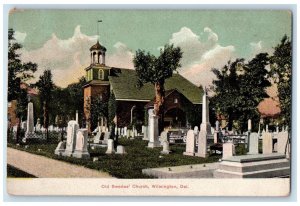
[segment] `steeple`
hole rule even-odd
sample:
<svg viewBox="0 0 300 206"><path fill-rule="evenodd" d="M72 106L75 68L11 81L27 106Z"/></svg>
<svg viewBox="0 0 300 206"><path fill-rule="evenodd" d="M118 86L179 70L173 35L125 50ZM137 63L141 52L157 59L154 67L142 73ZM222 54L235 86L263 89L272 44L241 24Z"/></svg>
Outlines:
<svg viewBox="0 0 300 206"><path fill-rule="evenodd" d="M106 48L99 43L99 27L98 23L101 22L102 22L102 20L98 20L97 23L97 34L98 36L97 43L90 48L91 56L91 65L94 64L99 64L105 66L105 56Z"/></svg>
<svg viewBox="0 0 300 206"><path fill-rule="evenodd" d="M100 45L99 41L97 39L97 43L90 48L91 56L91 64L98 64L105 65L105 56L106 48L104 46Z"/></svg>

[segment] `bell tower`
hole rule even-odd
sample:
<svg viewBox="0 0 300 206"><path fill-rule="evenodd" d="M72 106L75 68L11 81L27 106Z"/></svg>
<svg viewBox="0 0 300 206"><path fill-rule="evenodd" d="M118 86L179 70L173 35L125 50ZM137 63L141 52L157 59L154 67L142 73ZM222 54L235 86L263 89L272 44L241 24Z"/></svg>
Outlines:
<svg viewBox="0 0 300 206"><path fill-rule="evenodd" d="M85 69L86 73L86 78L87 84L83 86L84 94L84 118L86 122L86 126L90 132L94 129L95 123L91 123L91 102L99 97L103 101L108 101L110 90L110 86L108 77L110 73L110 67L105 66L105 58L106 48L100 44L98 38L97 43L90 47L90 65ZM107 117L100 117L105 120ZM102 22L101 20L97 22Z"/></svg>

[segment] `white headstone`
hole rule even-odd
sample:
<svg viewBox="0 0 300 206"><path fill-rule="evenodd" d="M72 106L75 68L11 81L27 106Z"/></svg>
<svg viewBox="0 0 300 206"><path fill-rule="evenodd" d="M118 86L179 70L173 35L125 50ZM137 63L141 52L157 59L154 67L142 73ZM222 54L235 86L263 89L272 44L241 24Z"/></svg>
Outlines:
<svg viewBox="0 0 300 206"><path fill-rule="evenodd" d="M203 95L202 102L202 122L200 126L200 131L198 137L198 152L196 153L196 157L197 156L205 158L207 157L207 135L211 135L211 126L209 120L209 101L205 90Z"/></svg>
<svg viewBox="0 0 300 206"><path fill-rule="evenodd" d="M282 132L278 133L277 138L277 152L280 153L285 154L287 150L288 138L288 132L284 131L286 132Z"/></svg>
<svg viewBox="0 0 300 206"><path fill-rule="evenodd" d="M27 122L25 121L24 120L21 124L21 129L25 130L26 132L27 128Z"/></svg>
<svg viewBox="0 0 300 206"><path fill-rule="evenodd" d="M77 132L76 143L75 150L73 154L73 157L80 158L88 158L90 157L89 153L87 149L88 135L88 130L86 129L78 129Z"/></svg>
<svg viewBox="0 0 300 206"><path fill-rule="evenodd" d="M263 154L272 154L273 146L272 134L268 132L264 132L262 133L263 147Z"/></svg>
<svg viewBox="0 0 300 206"><path fill-rule="evenodd" d="M195 132L194 130L190 130L187 132L186 143L186 151L183 153L184 155L193 156L195 155Z"/></svg>
<svg viewBox="0 0 300 206"><path fill-rule="evenodd" d="M258 149L259 135L258 133L251 133L250 135L249 144L248 142L249 146L249 150L248 154L257 154L259 153Z"/></svg>
<svg viewBox="0 0 300 206"><path fill-rule="evenodd" d="M223 152L222 156L223 160L225 158L232 157L235 153L235 147L233 143L231 142L226 142L228 143L224 143L223 146Z"/></svg>
<svg viewBox="0 0 300 206"><path fill-rule="evenodd" d="M208 156L207 153L207 133L205 131L201 131L201 129L198 136L198 152L194 155L205 158Z"/></svg>
<svg viewBox="0 0 300 206"><path fill-rule="evenodd" d="M78 124L79 120L78 115L78 110L76 110L76 116L75 120Z"/></svg>
<svg viewBox="0 0 300 206"><path fill-rule="evenodd" d="M101 135L102 133L101 132L97 132L96 136L94 137L94 141L92 141L96 144L99 144L101 140Z"/></svg>
<svg viewBox="0 0 300 206"><path fill-rule="evenodd" d="M149 132L148 130L149 137L149 141L148 146L149 148L160 147L160 144L158 140L158 116L155 115L152 108L148 111L149 117Z"/></svg>
<svg viewBox="0 0 300 206"><path fill-rule="evenodd" d="M251 131L252 127L251 120L250 118L248 121L248 131Z"/></svg>
<svg viewBox="0 0 300 206"><path fill-rule="evenodd" d="M167 141L168 141L168 135L167 131L162 131L162 133L161 133L159 141L160 141L160 142L162 146L164 142Z"/></svg>
<svg viewBox="0 0 300 206"><path fill-rule="evenodd" d="M198 135L199 131L199 130L198 126L195 126L194 129L194 135Z"/></svg>
<svg viewBox="0 0 300 206"><path fill-rule="evenodd" d="M107 142L107 149L106 154L111 154L115 153L114 146L114 140L112 139L108 139Z"/></svg>
<svg viewBox="0 0 300 206"><path fill-rule="evenodd" d="M30 133L28 134L34 133L34 120L33 107L33 103L31 102L28 103L27 116L27 122L26 133Z"/></svg>
<svg viewBox="0 0 300 206"><path fill-rule="evenodd" d="M124 136L128 137L126 136L128 136L127 131L127 127L124 127Z"/></svg>
<svg viewBox="0 0 300 206"><path fill-rule="evenodd" d="M202 131L209 135L211 134L211 126L209 120L209 101L205 90L203 95L202 102L202 122L200 126L200 131Z"/></svg>
<svg viewBox="0 0 300 206"><path fill-rule="evenodd" d="M48 128L49 131L53 131L53 125L50 125Z"/></svg>
<svg viewBox="0 0 300 206"><path fill-rule="evenodd" d="M163 144L163 150L160 152L163 154L169 154L170 152L169 146L169 142L168 141L164 141Z"/></svg>
<svg viewBox="0 0 300 206"><path fill-rule="evenodd" d="M76 138L77 132L79 128L79 126L77 122L73 120L72 120L68 122L67 133L67 139L66 146L65 155L70 156L71 156L75 149L76 143Z"/></svg>
<svg viewBox="0 0 300 206"><path fill-rule="evenodd" d="M145 126L144 129L144 135L143 140L149 140L148 133L148 126Z"/></svg>
<svg viewBox="0 0 300 206"><path fill-rule="evenodd" d="M126 154L125 149L125 147L121 145L119 145L117 146L117 150L116 154Z"/></svg>
<svg viewBox="0 0 300 206"><path fill-rule="evenodd" d="M108 132L105 132L103 141L101 142L104 144L108 144L108 139L110 138L110 134L112 133Z"/></svg>
<svg viewBox="0 0 300 206"><path fill-rule="evenodd" d="M55 150L55 154L58 155L62 155L62 154L65 150L66 146L66 142L61 141L60 143L59 141L59 143Z"/></svg>
<svg viewBox="0 0 300 206"><path fill-rule="evenodd" d="M220 129L220 124L218 120L216 122L216 131L219 131Z"/></svg>

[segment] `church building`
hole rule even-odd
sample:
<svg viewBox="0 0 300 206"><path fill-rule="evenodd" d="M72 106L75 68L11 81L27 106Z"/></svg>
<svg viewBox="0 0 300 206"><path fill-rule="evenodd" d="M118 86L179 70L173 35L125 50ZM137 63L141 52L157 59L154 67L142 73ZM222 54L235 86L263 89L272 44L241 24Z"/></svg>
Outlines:
<svg viewBox="0 0 300 206"><path fill-rule="evenodd" d="M150 83L147 83L139 88L137 85L137 76L135 70L123 68L110 67L105 64L105 58L106 48L98 42L90 48L90 57L91 61L89 66L85 68L86 74L86 79L87 83L83 86L84 92L84 117L90 131L95 128L90 128L90 112L89 103L92 97L98 97L104 101L108 101L109 97L112 92L115 96L116 102L116 115L115 120L117 127L123 127L128 126L134 122L138 129L138 125L143 126L145 117L149 108L153 108L153 104L155 96L154 86ZM203 89L196 86L179 74L174 73L173 76L165 81L165 96L164 119L164 127L185 127L189 124L187 116L187 109L192 106L201 108ZM107 126L107 117L101 120L101 124L102 124ZM201 114L193 114L197 115L201 116Z"/></svg>

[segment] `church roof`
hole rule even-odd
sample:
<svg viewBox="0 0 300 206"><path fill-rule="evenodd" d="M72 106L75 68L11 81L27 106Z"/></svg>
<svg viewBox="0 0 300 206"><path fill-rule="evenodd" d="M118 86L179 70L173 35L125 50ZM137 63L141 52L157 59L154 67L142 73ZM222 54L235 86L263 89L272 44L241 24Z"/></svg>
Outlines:
<svg viewBox="0 0 300 206"><path fill-rule="evenodd" d="M151 101L155 95L154 86L150 83L145 83L140 89L137 85L138 79L135 70L127 69L119 69L114 76L109 76L109 81L111 85L113 91L117 100L124 100L133 101L131 100L140 101ZM202 100L203 90L199 88L183 77L179 74L174 74L171 78L167 79L165 83L165 91L169 90L176 89L182 94L191 102L194 104L201 104Z"/></svg>
<svg viewBox="0 0 300 206"><path fill-rule="evenodd" d="M95 50L102 50L106 51L106 48L104 46L100 45L99 41L97 41L97 43L90 48L90 51Z"/></svg>

